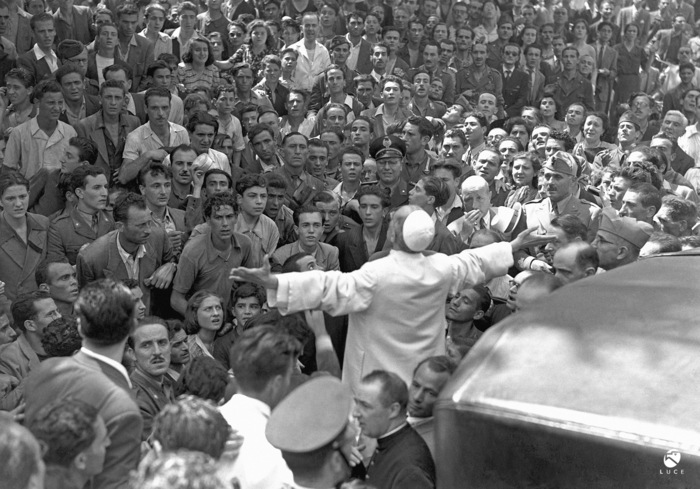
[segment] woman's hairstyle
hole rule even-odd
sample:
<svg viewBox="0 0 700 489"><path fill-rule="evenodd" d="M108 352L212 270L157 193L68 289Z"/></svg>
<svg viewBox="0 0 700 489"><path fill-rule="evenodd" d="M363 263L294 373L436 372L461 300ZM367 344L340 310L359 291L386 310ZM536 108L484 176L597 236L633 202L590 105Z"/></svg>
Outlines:
<svg viewBox="0 0 700 489"><path fill-rule="evenodd" d="M218 299L223 308L223 302L220 296L208 290L200 290L193 295L188 301L185 313L185 329L188 334L195 334L199 331L200 327L197 320L197 315L198 311L205 299L212 297Z"/></svg>
<svg viewBox="0 0 700 489"><path fill-rule="evenodd" d="M209 66L213 64L215 60L214 57L211 44L209 40L203 37L197 37L189 40L186 45L184 50L185 52L182 56L183 62L191 64L193 61L193 54L192 54L194 43L202 43L207 46L208 54L207 60L205 62L205 66Z"/></svg>

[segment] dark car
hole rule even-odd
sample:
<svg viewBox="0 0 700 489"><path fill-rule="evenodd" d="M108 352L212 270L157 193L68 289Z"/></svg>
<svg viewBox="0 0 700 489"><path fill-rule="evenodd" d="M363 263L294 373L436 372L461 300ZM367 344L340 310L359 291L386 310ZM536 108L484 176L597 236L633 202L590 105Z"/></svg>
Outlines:
<svg viewBox="0 0 700 489"><path fill-rule="evenodd" d="M558 489L635 488L700 488L700 254L680 254L649 259L571 284L553 293L541 306L512 316L487 331L470 352L442 393L435 407L438 489L554 488Z"/></svg>

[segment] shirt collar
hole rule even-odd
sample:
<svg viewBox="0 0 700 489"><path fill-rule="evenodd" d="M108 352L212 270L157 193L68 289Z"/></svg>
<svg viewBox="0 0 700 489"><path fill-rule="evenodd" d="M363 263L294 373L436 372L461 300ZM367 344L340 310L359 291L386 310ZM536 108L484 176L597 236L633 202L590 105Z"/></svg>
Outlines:
<svg viewBox="0 0 700 489"><path fill-rule="evenodd" d="M127 371L125 367L121 363L117 362L110 358L92 351L88 349L83 346L80 351L85 355L92 358L107 364L114 368L123 375L126 380L129 388L133 387Z"/></svg>
<svg viewBox="0 0 700 489"><path fill-rule="evenodd" d="M44 58L44 57L48 57L52 58L52 62L56 60L56 56L53 50L50 50L49 54L48 54L41 50L37 43L33 47L33 51L38 60L40 60Z"/></svg>
<svg viewBox="0 0 700 489"><path fill-rule="evenodd" d="M123 259L126 260L130 258L135 258L131 254L124 250L120 242L119 237L119 233L118 231L116 240L118 251ZM146 250L145 244L141 244L138 248L136 253L135 260L139 260L146 255L147 251Z"/></svg>

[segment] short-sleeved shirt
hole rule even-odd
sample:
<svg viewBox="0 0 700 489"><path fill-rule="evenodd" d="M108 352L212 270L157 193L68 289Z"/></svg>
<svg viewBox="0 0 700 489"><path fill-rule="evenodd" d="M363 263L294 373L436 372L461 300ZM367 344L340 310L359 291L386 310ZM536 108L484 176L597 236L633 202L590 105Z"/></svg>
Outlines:
<svg viewBox="0 0 700 489"><path fill-rule="evenodd" d="M128 135L124 149L123 156L124 160L135 160L145 153L152 150L160 149L166 146L159 138L150 127L150 123L146 123L133 131ZM179 125L170 122L170 141L167 146L174 147L184 144L190 144L190 139L186 129Z"/></svg>
<svg viewBox="0 0 700 489"><path fill-rule="evenodd" d="M173 289L187 297L200 290L209 290L216 293L223 298L225 307L228 307L234 281L229 278L230 270L235 267L243 266L248 267L259 267L260 259L254 253L250 239L243 235L233 232L232 247L227 251L218 251L213 245L210 232L207 232L189 239L182 252L173 284Z"/></svg>
<svg viewBox="0 0 700 489"><path fill-rule="evenodd" d="M184 86L186 90L194 89L199 86L213 87L221 83L220 70L215 65L206 66L202 73L197 73L193 68L191 64L182 62L178 66L176 74L178 82Z"/></svg>
<svg viewBox="0 0 700 489"><path fill-rule="evenodd" d="M19 170L22 175L29 179L42 168L55 169L62 167L60 161L63 157L70 138L77 136L75 129L71 126L60 121L53 133L49 136L39 127L36 116L15 128L10 134L5 153L4 165Z"/></svg>

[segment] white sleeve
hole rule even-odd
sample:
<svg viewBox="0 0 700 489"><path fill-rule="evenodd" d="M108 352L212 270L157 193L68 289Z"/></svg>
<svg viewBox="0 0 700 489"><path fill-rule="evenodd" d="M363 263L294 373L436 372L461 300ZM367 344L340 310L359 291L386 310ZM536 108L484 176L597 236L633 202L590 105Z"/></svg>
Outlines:
<svg viewBox="0 0 700 489"><path fill-rule="evenodd" d="M452 263L452 279L451 292L454 293L458 290L467 287L485 283L495 277L505 275L510 267L514 264L512 246L507 242L501 242L475 249L467 250L455 255L451 255L449 259Z"/></svg>

